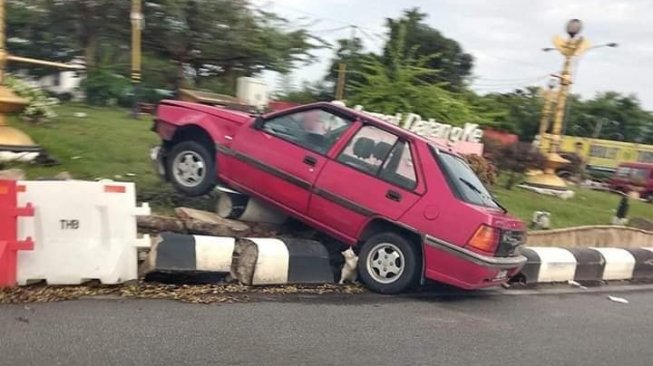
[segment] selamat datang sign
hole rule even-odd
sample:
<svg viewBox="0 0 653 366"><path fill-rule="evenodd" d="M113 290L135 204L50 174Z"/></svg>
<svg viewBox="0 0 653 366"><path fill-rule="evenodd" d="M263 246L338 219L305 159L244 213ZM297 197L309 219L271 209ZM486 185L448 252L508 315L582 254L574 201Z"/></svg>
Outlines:
<svg viewBox="0 0 653 366"><path fill-rule="evenodd" d="M483 131L478 124L472 123L466 123L461 127L451 125L437 122L434 118L424 119L418 114L412 113L389 115L367 111L360 105L356 105L353 109L396 125L401 126L417 134L441 144L449 146L453 150L462 154L475 154L482 155L483 147L481 140L483 136ZM345 106L344 102L338 101L333 102Z"/></svg>

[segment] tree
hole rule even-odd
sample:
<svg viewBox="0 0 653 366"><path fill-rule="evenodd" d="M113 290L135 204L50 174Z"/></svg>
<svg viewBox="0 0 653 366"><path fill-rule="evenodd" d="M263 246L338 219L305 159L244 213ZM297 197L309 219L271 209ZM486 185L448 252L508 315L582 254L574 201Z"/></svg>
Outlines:
<svg viewBox="0 0 653 366"><path fill-rule="evenodd" d="M438 83L446 89L452 91L463 91L465 84L465 79L470 76L473 65L473 58L471 54L464 52L459 43L452 39L445 37L441 32L425 23L428 14L422 12L417 8L404 11L403 16L397 19L387 19L386 24L389 30L389 40L384 49L383 57L387 65L392 62L391 45L398 37L403 37L405 44L403 57L407 57L409 52L415 52L414 57L429 56L429 61L423 66L439 72L421 76L421 80L434 84Z"/></svg>
<svg viewBox="0 0 653 366"><path fill-rule="evenodd" d="M313 59L309 51L318 46L305 29L291 29L287 21L271 13L253 10L248 1L238 0L154 0L146 2L145 13L147 24L144 34L144 46L155 51L160 57L172 60L177 64L177 87L189 74L192 80L200 83L202 78L219 77L234 90L237 76L250 76L266 69L281 72L287 72L300 62L309 62Z"/></svg>
<svg viewBox="0 0 653 366"><path fill-rule="evenodd" d="M410 112L418 114L425 118L434 118L439 121L455 124L477 121L478 117L462 97L457 96L435 84L430 84L424 81L425 77L432 76L438 72L426 66L430 60L431 56L416 57L415 52L405 52L404 27L400 26L398 35L391 40L387 50L387 56L384 62L374 57L367 58L363 63L360 82L351 82L354 93L350 100L350 104L361 104L368 110L385 114L406 113Z"/></svg>
<svg viewBox="0 0 653 366"><path fill-rule="evenodd" d="M472 96L471 101L475 108L483 117L483 124L489 127L518 134L522 141L531 141L538 132L541 115L543 99L541 96L540 89L535 87L528 87L508 93L493 93L482 96Z"/></svg>
<svg viewBox="0 0 653 366"><path fill-rule="evenodd" d="M337 44L334 58L331 62L324 80L331 85L335 87L338 77L338 72L340 63L346 64L345 85L344 94L345 98L353 93L353 85L363 82L362 72L367 61L372 58L377 58L379 57L371 53L366 53L363 46L362 39L358 37L351 39L340 39L336 41Z"/></svg>
<svg viewBox="0 0 653 366"><path fill-rule="evenodd" d="M617 92L611 91L597 94L594 98L583 102L577 98L572 99L566 121L567 125L566 133L572 135L633 142L648 143L653 143L653 136L651 129L653 125L653 114L642 109L641 105L636 96L632 95L625 96Z"/></svg>

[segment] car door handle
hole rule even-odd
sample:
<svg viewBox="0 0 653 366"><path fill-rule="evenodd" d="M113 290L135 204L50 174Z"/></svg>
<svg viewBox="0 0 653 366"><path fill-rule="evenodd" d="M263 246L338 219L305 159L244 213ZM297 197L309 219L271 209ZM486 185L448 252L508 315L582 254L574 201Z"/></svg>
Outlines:
<svg viewBox="0 0 653 366"><path fill-rule="evenodd" d="M397 201L397 202L401 201L401 194L398 192L391 190L389 190L386 194L386 198L391 199L389 200Z"/></svg>
<svg viewBox="0 0 653 366"><path fill-rule="evenodd" d="M315 157L311 156L305 156L303 160L303 164L304 163L310 166L314 166L317 164L317 160Z"/></svg>

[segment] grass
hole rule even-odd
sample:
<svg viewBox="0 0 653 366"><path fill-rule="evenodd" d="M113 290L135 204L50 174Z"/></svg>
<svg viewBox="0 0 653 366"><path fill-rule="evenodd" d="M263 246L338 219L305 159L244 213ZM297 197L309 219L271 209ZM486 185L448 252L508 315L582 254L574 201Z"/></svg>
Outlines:
<svg viewBox="0 0 653 366"><path fill-rule="evenodd" d="M555 228L588 225L610 224L621 199L619 195L611 193L576 187L571 187L575 192L574 198L568 200L542 195L516 187L510 190L498 185L491 189L498 201L508 209L510 213L530 223L533 212L539 210L551 212L551 225ZM638 217L653 220L653 204L630 200L628 217Z"/></svg>
<svg viewBox="0 0 653 366"><path fill-rule="evenodd" d="M15 166L25 170L29 179L51 177L63 171L69 172L75 179L94 180L100 178L136 182L139 200L150 203L157 212L168 213L176 206L190 204L206 208L213 204L211 197L189 199L175 194L169 184L159 181L149 157L149 149L159 142L157 135L151 131L152 117L132 118L127 109L113 108L100 108L79 104L67 104L56 107L58 117L47 123L35 125L14 117L10 119L10 125L19 128L28 134L51 155L62 164L50 167L21 164ZM87 117L76 117L75 113L85 113Z"/></svg>
<svg viewBox="0 0 653 366"><path fill-rule="evenodd" d="M175 194L169 184L161 182L155 173L149 158L149 148L158 143L158 137L150 130L152 117L142 117L138 120L132 119L127 110L115 108L95 108L79 104L68 104L57 107L58 117L47 124L33 125L12 117L10 123L26 132L62 164L57 166L45 167L30 165L17 166L26 170L29 178L51 177L62 171L68 171L74 178L92 180L99 178L107 178L119 181L134 181L138 187L138 200L150 203L156 212L169 214L175 206L188 205L204 209L212 209L215 202L212 196L191 199ZM552 212L552 226L559 227L598 224L609 224L621 197L609 193L577 188L575 198L565 201L557 198L539 195L516 187L509 191L497 184L492 190L500 201L513 214L529 223L533 211L542 210ZM653 220L653 204L631 201L629 217L640 217ZM87 118L74 117L77 112L87 113Z"/></svg>

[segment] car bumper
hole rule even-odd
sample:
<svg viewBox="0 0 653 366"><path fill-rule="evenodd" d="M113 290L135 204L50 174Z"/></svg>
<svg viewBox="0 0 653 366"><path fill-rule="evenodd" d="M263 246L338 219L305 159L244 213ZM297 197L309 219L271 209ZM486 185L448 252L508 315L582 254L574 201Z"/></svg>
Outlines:
<svg viewBox="0 0 653 366"><path fill-rule="evenodd" d="M425 241L425 255L426 263L425 274L427 278L446 283L465 289L475 289L499 285L506 282L520 271L528 259L521 255L506 257L498 257L483 255L427 235Z"/></svg>

